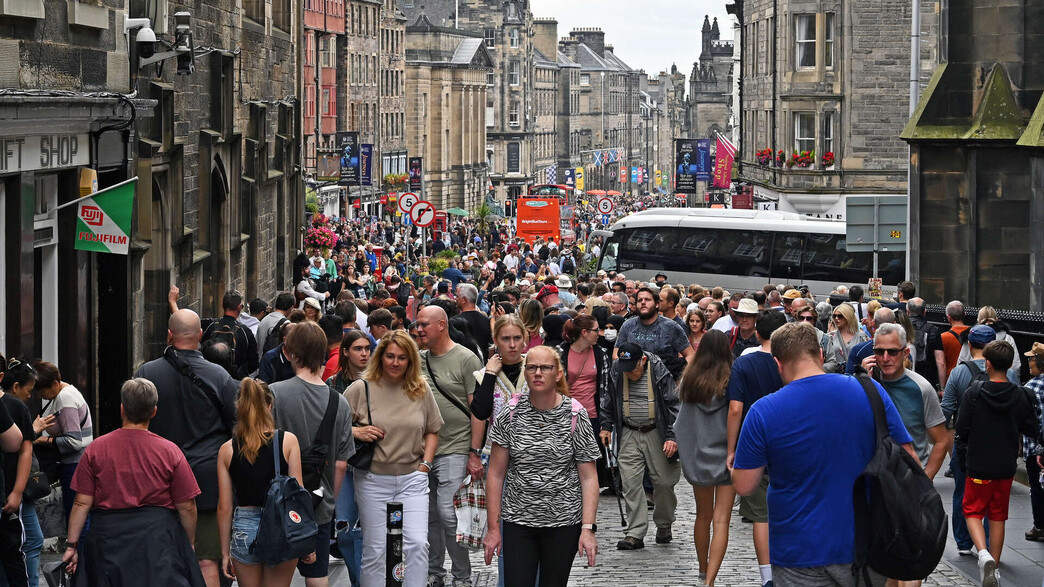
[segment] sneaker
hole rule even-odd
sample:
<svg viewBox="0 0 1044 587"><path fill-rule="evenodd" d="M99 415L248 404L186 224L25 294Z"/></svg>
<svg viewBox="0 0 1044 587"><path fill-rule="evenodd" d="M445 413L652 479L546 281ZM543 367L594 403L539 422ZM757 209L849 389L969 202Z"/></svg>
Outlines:
<svg viewBox="0 0 1044 587"><path fill-rule="evenodd" d="M997 568L997 563L988 551L983 550L979 554L978 566L980 570L982 587L998 587L998 583L996 574Z"/></svg>
<svg viewBox="0 0 1044 587"><path fill-rule="evenodd" d="M663 527L657 528L656 536L655 540L657 544L666 544L671 542L673 538L672 529L669 525L668 527Z"/></svg>
<svg viewBox="0 0 1044 587"><path fill-rule="evenodd" d="M767 581L762 587L774 587L773 581L771 580Z"/></svg>
<svg viewBox="0 0 1044 587"><path fill-rule="evenodd" d="M433 575L429 575L426 583L426 587L444 587L444 582L443 578Z"/></svg>
<svg viewBox="0 0 1044 587"><path fill-rule="evenodd" d="M1025 539L1031 541L1044 542L1044 530L1033 526L1030 530L1025 533Z"/></svg>
<svg viewBox="0 0 1044 587"><path fill-rule="evenodd" d="M644 548L644 540L639 538L628 536L626 536L617 543L617 550L636 550Z"/></svg>
<svg viewBox="0 0 1044 587"><path fill-rule="evenodd" d="M957 552L959 556L977 556L978 550L973 546L966 549L958 548Z"/></svg>
<svg viewBox="0 0 1044 587"><path fill-rule="evenodd" d="M452 582L452 587L473 587L472 581L470 578L462 579L458 579L454 578Z"/></svg>

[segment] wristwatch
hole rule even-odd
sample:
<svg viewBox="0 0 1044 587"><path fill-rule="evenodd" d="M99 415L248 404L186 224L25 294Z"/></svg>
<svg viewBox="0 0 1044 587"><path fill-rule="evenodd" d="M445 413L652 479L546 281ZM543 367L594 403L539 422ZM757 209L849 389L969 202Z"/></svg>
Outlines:
<svg viewBox="0 0 1044 587"><path fill-rule="evenodd" d="M481 460L482 454L481 450L473 448L469 448L469 453L473 454L480 458Z"/></svg>
<svg viewBox="0 0 1044 587"><path fill-rule="evenodd" d="M590 530L593 533L597 533L597 524L582 524L582 529Z"/></svg>

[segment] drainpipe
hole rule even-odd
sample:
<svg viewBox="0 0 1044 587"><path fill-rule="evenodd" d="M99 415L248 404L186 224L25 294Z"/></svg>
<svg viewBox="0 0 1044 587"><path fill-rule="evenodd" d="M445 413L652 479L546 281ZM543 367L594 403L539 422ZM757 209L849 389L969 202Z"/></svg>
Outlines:
<svg viewBox="0 0 1044 587"><path fill-rule="evenodd" d="M911 30L910 81L909 114L911 119L917 107L919 95L920 61L920 20L921 0L912 0ZM907 222L906 267L905 278L909 279L911 263L911 249L914 244L909 240L911 221L911 208L912 204L909 200L912 189L913 182L917 180L912 169L912 147L908 142L908 185Z"/></svg>

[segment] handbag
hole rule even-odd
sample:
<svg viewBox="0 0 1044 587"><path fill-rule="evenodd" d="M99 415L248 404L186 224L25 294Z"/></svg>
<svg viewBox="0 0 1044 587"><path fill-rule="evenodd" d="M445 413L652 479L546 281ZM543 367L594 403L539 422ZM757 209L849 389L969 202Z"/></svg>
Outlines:
<svg viewBox="0 0 1044 587"><path fill-rule="evenodd" d="M454 507L457 521L455 538L458 544L473 549L482 548L487 526L487 507L485 487L483 479L474 479L468 474L454 496Z"/></svg>
<svg viewBox="0 0 1044 587"><path fill-rule="evenodd" d="M347 459L347 463L354 468L362 470L369 470L371 466L376 446L377 441L360 441L355 438L355 451L353 455ZM370 397L368 381L363 380L365 389L367 408L367 421L369 425L373 425L372 416L370 410Z"/></svg>
<svg viewBox="0 0 1044 587"><path fill-rule="evenodd" d="M40 468L39 462L35 454L32 457L31 469L23 493L23 501L33 502L49 495L51 490L49 481L47 477Z"/></svg>

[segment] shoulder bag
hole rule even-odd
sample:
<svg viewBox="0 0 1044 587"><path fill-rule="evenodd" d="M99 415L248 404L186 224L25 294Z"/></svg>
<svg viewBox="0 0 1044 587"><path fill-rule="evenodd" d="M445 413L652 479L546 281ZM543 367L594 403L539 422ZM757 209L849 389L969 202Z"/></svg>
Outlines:
<svg viewBox="0 0 1044 587"><path fill-rule="evenodd" d="M431 380L437 391L447 399L452 404L464 414L466 418L470 420L471 416L470 410L459 400L446 392L440 387L432 371L430 364L430 350L429 353L429 360L424 361Z"/></svg>
<svg viewBox="0 0 1044 587"><path fill-rule="evenodd" d="M377 442L376 440L372 441L361 441L353 438L355 445L355 452L346 462L354 468L362 470L369 470L371 466ZM372 415L370 408L370 395L368 381L363 380L366 398L368 425L373 425Z"/></svg>
<svg viewBox="0 0 1044 587"><path fill-rule="evenodd" d="M187 362L183 361L173 346L169 346L164 350L163 357L177 372L189 379L192 384L201 390L204 395L214 407L218 416L221 420L226 432L231 436L232 427L225 419L225 412L218 395L217 391L195 373Z"/></svg>

